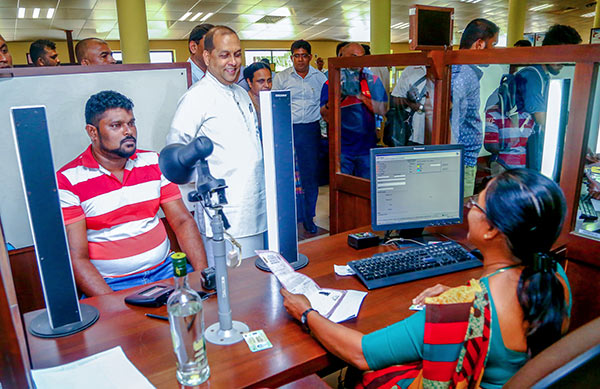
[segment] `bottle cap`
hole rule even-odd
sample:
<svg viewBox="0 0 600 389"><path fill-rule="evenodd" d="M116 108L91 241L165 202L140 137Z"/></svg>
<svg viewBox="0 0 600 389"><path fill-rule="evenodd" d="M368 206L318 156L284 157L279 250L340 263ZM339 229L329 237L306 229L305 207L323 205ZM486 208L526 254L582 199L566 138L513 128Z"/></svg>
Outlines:
<svg viewBox="0 0 600 389"><path fill-rule="evenodd" d="M174 275L177 277L182 277L187 275L187 257L185 253L179 252L171 254L171 258L173 266Z"/></svg>

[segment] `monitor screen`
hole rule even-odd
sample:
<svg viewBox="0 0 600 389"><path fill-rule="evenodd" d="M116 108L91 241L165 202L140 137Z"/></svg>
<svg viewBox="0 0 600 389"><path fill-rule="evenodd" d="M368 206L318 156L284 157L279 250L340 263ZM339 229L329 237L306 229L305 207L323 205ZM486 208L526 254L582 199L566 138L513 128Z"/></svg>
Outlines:
<svg viewBox="0 0 600 389"><path fill-rule="evenodd" d="M378 231L410 229L439 225L461 223L463 212L463 161L464 147L460 145L425 145L421 146L391 147L371 149L371 217L373 230Z"/></svg>

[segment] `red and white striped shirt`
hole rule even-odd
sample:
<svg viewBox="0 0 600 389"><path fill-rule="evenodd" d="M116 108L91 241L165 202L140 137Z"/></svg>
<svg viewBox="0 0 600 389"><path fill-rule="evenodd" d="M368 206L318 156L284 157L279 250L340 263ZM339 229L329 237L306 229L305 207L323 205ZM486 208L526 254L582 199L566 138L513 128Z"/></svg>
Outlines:
<svg viewBox="0 0 600 389"><path fill-rule="evenodd" d="M171 249L165 228L158 215L159 205L181 198L179 188L164 177L159 169L157 152L139 150L127 160L122 182L96 161L92 154L90 146L80 155L57 172L59 194L65 225L86 219L89 258L103 277L116 277L134 274L155 267L164 261Z"/></svg>

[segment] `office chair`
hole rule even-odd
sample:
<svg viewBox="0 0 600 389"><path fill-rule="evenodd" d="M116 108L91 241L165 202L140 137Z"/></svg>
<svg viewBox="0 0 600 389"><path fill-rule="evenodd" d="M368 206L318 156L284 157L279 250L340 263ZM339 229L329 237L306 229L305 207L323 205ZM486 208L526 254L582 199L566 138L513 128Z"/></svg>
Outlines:
<svg viewBox="0 0 600 389"><path fill-rule="evenodd" d="M523 366L506 384L503 388L546 388L550 387L587 388L600 386L600 327L600 317L570 333L543 351Z"/></svg>

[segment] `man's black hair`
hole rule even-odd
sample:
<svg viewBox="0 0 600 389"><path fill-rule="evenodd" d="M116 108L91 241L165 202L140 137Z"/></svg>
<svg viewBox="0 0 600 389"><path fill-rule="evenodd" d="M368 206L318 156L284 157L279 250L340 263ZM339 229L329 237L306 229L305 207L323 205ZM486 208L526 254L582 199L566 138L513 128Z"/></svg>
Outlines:
<svg viewBox="0 0 600 389"><path fill-rule="evenodd" d="M582 41L580 34L572 27L566 25L562 25L556 24L551 27L546 33L541 46L557 45L572 44L580 44Z"/></svg>
<svg viewBox="0 0 600 389"><path fill-rule="evenodd" d="M361 44L361 45L363 48L365 52L365 55L371 55L371 53L370 46L367 44Z"/></svg>
<svg viewBox="0 0 600 389"><path fill-rule="evenodd" d="M262 69L268 69L270 73L271 71L270 66L265 63L261 61L257 62L255 62L245 68L243 72L244 79L249 79L251 83L253 81L254 73L259 70Z"/></svg>
<svg viewBox="0 0 600 389"><path fill-rule="evenodd" d="M134 104L129 98L115 91L105 90L91 96L86 103L85 108L85 114L86 124L89 124L98 127L98 123L103 113L110 109L117 108L121 108L128 111L132 111Z"/></svg>
<svg viewBox="0 0 600 389"><path fill-rule="evenodd" d="M193 42L199 43L200 41L205 35L208 31L214 27L214 25L207 23L206 23L195 26L190 33L189 37L188 42L195 41Z"/></svg>
<svg viewBox="0 0 600 389"><path fill-rule="evenodd" d="M339 57L341 49L349 43L351 42L344 41L337 44L336 49L336 57Z"/></svg>
<svg viewBox="0 0 600 389"><path fill-rule="evenodd" d="M515 41L514 47L532 47L532 42L526 39L522 39L524 40L520 40L516 42Z"/></svg>
<svg viewBox="0 0 600 389"><path fill-rule="evenodd" d="M460 45L459 49L470 49L474 43L480 39L487 40L495 36L500 30L498 26L492 22L486 19L479 18L471 21L466 27L461 38Z"/></svg>
<svg viewBox="0 0 600 389"><path fill-rule="evenodd" d="M215 49L214 42L214 36L217 34L225 34L223 35L233 34L237 36L237 34L234 30L229 27L221 25L219 25L210 29L206 34L204 38L204 50L211 52Z"/></svg>
<svg viewBox="0 0 600 389"><path fill-rule="evenodd" d="M291 46L291 53L294 54L294 51L301 49L302 49L306 50L308 54L311 54L311 47L310 43L304 40L298 40L294 42L293 42Z"/></svg>
<svg viewBox="0 0 600 389"><path fill-rule="evenodd" d="M270 65L271 62L270 61L268 58L263 58L259 61L264 63L266 63L264 64Z"/></svg>
<svg viewBox="0 0 600 389"><path fill-rule="evenodd" d="M46 39L40 39L33 42L30 46L29 52L31 59L32 63L36 63L38 59L44 55L46 51L46 46L52 50L56 50L56 46L54 42Z"/></svg>

